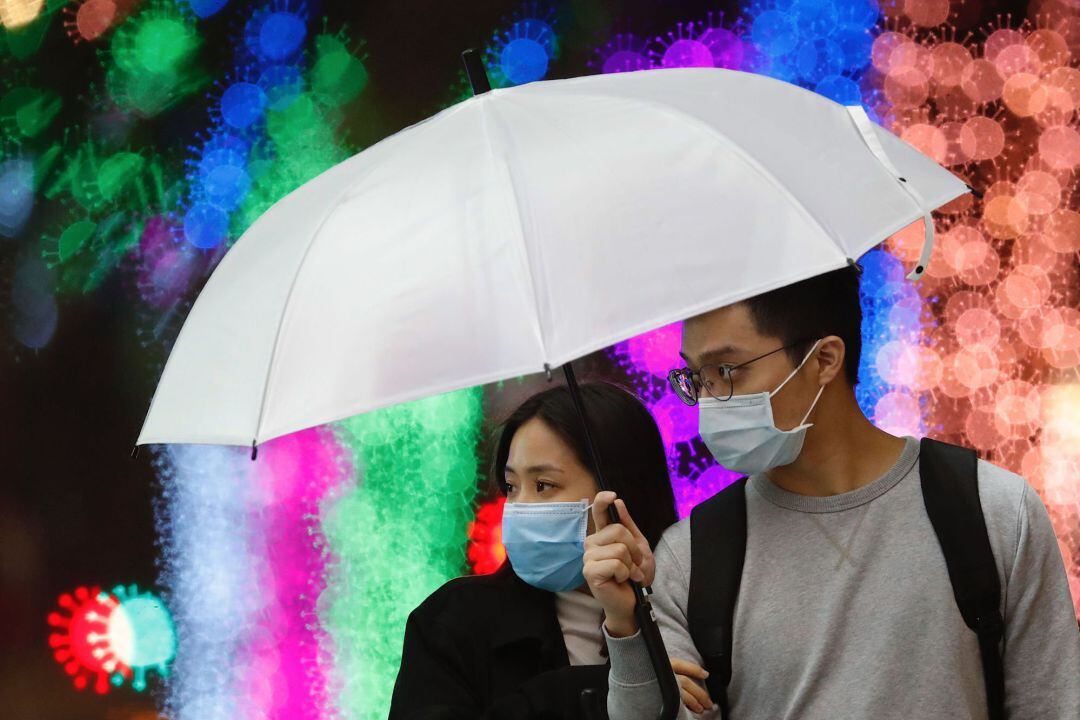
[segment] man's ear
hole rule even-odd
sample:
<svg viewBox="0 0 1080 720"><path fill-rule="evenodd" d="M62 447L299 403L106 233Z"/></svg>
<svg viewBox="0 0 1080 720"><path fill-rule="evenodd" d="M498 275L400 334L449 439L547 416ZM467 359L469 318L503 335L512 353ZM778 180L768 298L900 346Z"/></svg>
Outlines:
<svg viewBox="0 0 1080 720"><path fill-rule="evenodd" d="M829 383L839 374L843 372L846 349L844 342L838 335L828 335L819 342L814 354L818 364L819 383L823 385Z"/></svg>

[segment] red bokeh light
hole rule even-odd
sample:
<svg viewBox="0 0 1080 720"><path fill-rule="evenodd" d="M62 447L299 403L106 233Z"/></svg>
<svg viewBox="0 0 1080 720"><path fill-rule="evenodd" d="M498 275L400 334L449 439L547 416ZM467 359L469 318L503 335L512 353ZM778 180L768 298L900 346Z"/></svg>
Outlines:
<svg viewBox="0 0 1080 720"><path fill-rule="evenodd" d="M475 520L470 522L467 529L469 541L467 555L473 574L482 575L495 572L506 560L506 553L501 541L501 524L503 507L505 503L505 497L500 497L492 501L480 505L477 511Z"/></svg>
<svg viewBox="0 0 1080 720"><path fill-rule="evenodd" d="M58 600L59 609L50 613L47 617L48 624L57 630L49 635L49 645L54 651L54 658L72 678L76 688L81 690L86 688L92 678L95 692L105 694L111 687L109 680L112 675L118 673L129 678L132 670L119 661L109 645L107 635L109 618L120 606L119 601L110 594L102 593L99 587L79 587L74 592L61 595Z"/></svg>

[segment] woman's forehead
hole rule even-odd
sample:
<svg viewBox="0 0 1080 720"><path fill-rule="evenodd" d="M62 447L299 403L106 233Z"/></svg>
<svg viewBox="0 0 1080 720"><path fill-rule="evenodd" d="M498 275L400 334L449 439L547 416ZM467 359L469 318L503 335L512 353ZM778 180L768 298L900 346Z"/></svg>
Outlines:
<svg viewBox="0 0 1080 720"><path fill-rule="evenodd" d="M572 452L563 439L539 418L532 418L519 427L512 438L507 459L507 466L512 467L515 472L528 472L533 469L543 466L565 469L572 456Z"/></svg>

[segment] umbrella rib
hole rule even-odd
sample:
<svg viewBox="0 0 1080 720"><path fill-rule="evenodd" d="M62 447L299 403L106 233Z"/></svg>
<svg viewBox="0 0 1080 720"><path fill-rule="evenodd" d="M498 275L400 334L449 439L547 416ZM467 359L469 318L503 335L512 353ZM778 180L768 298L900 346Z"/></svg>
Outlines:
<svg viewBox="0 0 1080 720"><path fill-rule="evenodd" d="M266 371L266 377L263 384L258 415L252 441L254 446L260 432L269 390L286 315L290 306L290 301L299 278L312 248L323 227L337 208L346 200L350 199L354 183L347 183L327 210L312 233L291 280L280 314L272 348ZM426 124L433 118L428 118L405 128L400 133ZM444 111L455 113L467 105L463 102ZM380 141L375 145L389 140L389 136ZM349 159L362 157L358 154Z"/></svg>
<svg viewBox="0 0 1080 720"><path fill-rule="evenodd" d="M307 259L322 228L333 213L346 197L351 189L351 184L347 184L321 219L311 234L307 245L292 277L280 312L263 385L257 419L252 438L253 447L256 445L264 414L270 384L276 359L286 315L290 306L290 301Z"/></svg>
<svg viewBox="0 0 1080 720"><path fill-rule="evenodd" d="M511 197L510 205L517 223L525 267L525 272L533 302L534 316L534 330L546 365L549 359L548 348L541 321L539 296L537 292L537 284L533 275L533 266L526 237L524 221L521 215L518 190L508 152L500 158L496 152L490 131L491 122L503 124L502 119L494 117L495 112L488 107L497 97L498 90L492 90L477 99L480 103L483 133L491 159L494 165L501 168L510 187ZM510 135L503 130L504 139ZM508 143L504 141L504 150Z"/></svg>

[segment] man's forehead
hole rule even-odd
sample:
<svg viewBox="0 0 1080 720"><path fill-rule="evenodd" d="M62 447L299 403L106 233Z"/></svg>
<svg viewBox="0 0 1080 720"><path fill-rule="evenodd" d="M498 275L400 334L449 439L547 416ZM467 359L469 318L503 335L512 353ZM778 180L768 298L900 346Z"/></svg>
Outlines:
<svg viewBox="0 0 1080 720"><path fill-rule="evenodd" d="M745 305L737 303L689 319L684 323L680 356L686 360L703 364L737 358L745 354L750 346L754 345L758 335Z"/></svg>

